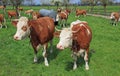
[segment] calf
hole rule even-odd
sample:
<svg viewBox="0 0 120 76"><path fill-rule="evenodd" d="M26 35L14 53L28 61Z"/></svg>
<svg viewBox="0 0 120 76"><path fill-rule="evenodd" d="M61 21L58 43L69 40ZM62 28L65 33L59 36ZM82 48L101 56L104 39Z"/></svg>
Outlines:
<svg viewBox="0 0 120 76"><path fill-rule="evenodd" d="M39 18L40 18L40 13L38 12L33 12L32 14L32 18L35 20Z"/></svg>
<svg viewBox="0 0 120 76"><path fill-rule="evenodd" d="M1 6L0 5L0 9L5 9L7 7Z"/></svg>
<svg viewBox="0 0 120 76"><path fill-rule="evenodd" d="M113 25L117 25L117 21L118 22L120 18L120 14L117 12L112 12L110 17L112 24Z"/></svg>
<svg viewBox="0 0 120 76"><path fill-rule="evenodd" d="M25 13L26 14L30 16L33 12L33 9L29 9L31 10L26 10Z"/></svg>
<svg viewBox="0 0 120 76"><path fill-rule="evenodd" d="M86 10L84 10L76 9L76 17L80 17L78 16L82 15L86 16Z"/></svg>
<svg viewBox="0 0 120 76"><path fill-rule="evenodd" d="M59 12L59 17L61 26L65 27L66 23L68 18L69 12L65 10L66 11L63 11Z"/></svg>
<svg viewBox="0 0 120 76"><path fill-rule="evenodd" d="M0 14L0 27L1 29L4 25L7 29L6 22L6 21L3 14Z"/></svg>
<svg viewBox="0 0 120 76"><path fill-rule="evenodd" d="M34 58L34 62L37 62L37 54L39 47L43 45L43 55L45 62L45 66L49 66L47 58L47 48L49 40L50 42L51 47L50 45L51 48L51 51L49 52L52 52L52 41L54 34L54 23L53 19L52 19L48 17L44 17L34 20L27 20L29 19L25 17L21 17L18 22L17 25L17 30L15 36L14 34L14 39L16 40L20 40L25 39L28 35L30 39L30 41L34 50L34 55L35 53Z"/></svg>
<svg viewBox="0 0 120 76"><path fill-rule="evenodd" d="M73 51L72 56L74 60L74 64L73 69L75 70L77 67L77 63L76 65L77 59L77 57L81 55L84 56L85 64L85 69L87 70L89 69L88 60L88 56L89 48L92 37L92 32L90 28L87 23L88 22L82 21L77 20L77 21L71 23L71 28L66 28L61 31L60 36L60 40L58 44L57 43L57 48L62 50L68 47L71 47L72 49L72 53ZM85 53L85 57L84 55L83 53Z"/></svg>
<svg viewBox="0 0 120 76"><path fill-rule="evenodd" d="M17 18L17 13L14 11L8 11L8 16L11 20L12 17Z"/></svg>

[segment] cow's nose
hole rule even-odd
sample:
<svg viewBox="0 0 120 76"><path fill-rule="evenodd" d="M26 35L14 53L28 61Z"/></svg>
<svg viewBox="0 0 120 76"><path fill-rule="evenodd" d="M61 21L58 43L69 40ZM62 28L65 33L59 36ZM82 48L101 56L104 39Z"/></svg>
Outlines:
<svg viewBox="0 0 120 76"><path fill-rule="evenodd" d="M61 50L65 49L63 48L62 45L57 44L57 48Z"/></svg>
<svg viewBox="0 0 120 76"><path fill-rule="evenodd" d="M14 39L17 40L18 40L18 36L14 36Z"/></svg>

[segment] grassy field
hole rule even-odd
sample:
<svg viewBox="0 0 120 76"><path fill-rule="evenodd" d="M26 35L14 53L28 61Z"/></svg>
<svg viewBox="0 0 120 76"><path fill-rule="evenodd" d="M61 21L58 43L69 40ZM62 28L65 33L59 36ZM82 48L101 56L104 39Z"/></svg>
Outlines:
<svg viewBox="0 0 120 76"><path fill-rule="evenodd" d="M11 23L9 19L7 19L7 24L8 28L7 29L5 28L0 29L0 76L119 76L120 74L120 44L120 21L118 25L119 26L111 26L110 22L111 21L103 18L89 16L83 17L82 16L78 19L85 21L87 21L92 30L93 34L92 42L91 43L90 50L94 50L95 51L94 53L90 52L89 55L89 62L90 70L88 71L85 70L84 65L84 61L81 57L78 61L78 67L74 72L72 69L73 64L73 60L71 56L71 50L69 49L65 49L64 51L60 51L57 49L56 48L56 44L57 44L59 40L58 38L54 38L54 51L51 55L49 52L48 57L48 58L50 66L48 67L44 66L44 61L42 55L42 51L39 51L38 55L39 61L38 63L34 64L33 62L33 58L34 54L33 49L29 42L29 40L28 38L24 40L20 41L15 41L13 38L14 33L15 35L16 29ZM68 19L68 22L66 23L70 24L73 21L77 19L73 16L75 16L75 13L71 13ZM34 7L36 10L40 8L38 7ZM26 7L27 10L30 7Z"/></svg>

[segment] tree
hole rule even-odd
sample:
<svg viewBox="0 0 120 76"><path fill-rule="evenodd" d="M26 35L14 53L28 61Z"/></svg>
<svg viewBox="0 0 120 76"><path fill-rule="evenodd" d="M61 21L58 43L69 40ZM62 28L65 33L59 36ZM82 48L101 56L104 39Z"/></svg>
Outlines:
<svg viewBox="0 0 120 76"><path fill-rule="evenodd" d="M85 5L90 5L91 8L90 11L93 12L94 6L97 4L98 0L81 0L81 2Z"/></svg>
<svg viewBox="0 0 120 76"><path fill-rule="evenodd" d="M18 7L19 7L23 0L10 0L13 5L13 8L14 6L18 17L19 13L18 15L19 10L18 12Z"/></svg>
<svg viewBox="0 0 120 76"><path fill-rule="evenodd" d="M6 14L6 10L7 0L2 0L2 3L4 7L3 9L5 15Z"/></svg>

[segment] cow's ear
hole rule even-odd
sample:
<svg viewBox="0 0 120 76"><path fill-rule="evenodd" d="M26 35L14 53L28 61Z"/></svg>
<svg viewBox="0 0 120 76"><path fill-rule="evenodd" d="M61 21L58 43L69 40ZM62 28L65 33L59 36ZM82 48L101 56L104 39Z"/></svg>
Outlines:
<svg viewBox="0 0 120 76"><path fill-rule="evenodd" d="M17 27L18 20L12 20L12 22L13 26Z"/></svg>

